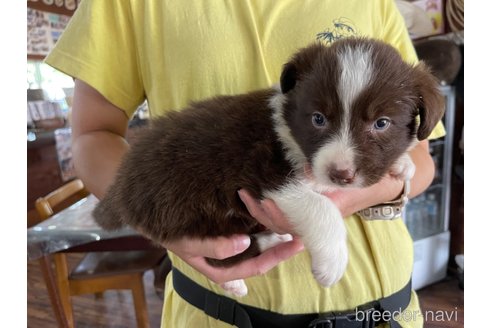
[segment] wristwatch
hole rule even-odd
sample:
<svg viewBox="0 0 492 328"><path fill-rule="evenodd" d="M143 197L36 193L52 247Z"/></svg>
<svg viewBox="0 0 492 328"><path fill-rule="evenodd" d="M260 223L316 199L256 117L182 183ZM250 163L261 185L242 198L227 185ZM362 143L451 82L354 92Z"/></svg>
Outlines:
<svg viewBox="0 0 492 328"><path fill-rule="evenodd" d="M399 199L392 201L386 202L358 211L357 214L362 218L366 220L391 220L401 216L403 212L405 206L408 202L408 195L410 192L410 181L405 179L403 191Z"/></svg>

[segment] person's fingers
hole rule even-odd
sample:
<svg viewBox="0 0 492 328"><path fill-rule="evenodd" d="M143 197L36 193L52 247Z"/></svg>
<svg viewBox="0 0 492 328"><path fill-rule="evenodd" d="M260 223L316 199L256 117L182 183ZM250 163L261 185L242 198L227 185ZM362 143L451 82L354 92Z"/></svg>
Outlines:
<svg viewBox="0 0 492 328"><path fill-rule="evenodd" d="M299 239L295 238L293 240L288 242L279 244L267 250L258 256L248 259L228 268L220 267L214 267L210 265L201 257L192 257L187 259L187 263L216 283L220 284L231 280L242 279L266 273L281 262L295 255L304 249L302 242Z"/></svg>
<svg viewBox="0 0 492 328"><path fill-rule="evenodd" d="M304 245L299 238L295 238L288 242L282 243L268 249L259 256L250 259L252 263L256 268L255 270L251 271L252 275L259 275L263 274L267 272L276 266L281 262L286 260L291 257L304 250Z"/></svg>
<svg viewBox="0 0 492 328"><path fill-rule="evenodd" d="M275 232L280 233L278 234L292 233L294 230L292 226L284 214L272 199L266 199L261 201L261 205L265 214L270 218L270 221L275 228Z"/></svg>
<svg viewBox="0 0 492 328"><path fill-rule="evenodd" d="M251 240L248 235L234 235L230 237L204 238L203 239L197 238L186 238L173 242L168 243L164 246L179 255L186 256L186 255L191 256L205 257L217 259L224 259L236 255L245 251L250 246Z"/></svg>
<svg viewBox="0 0 492 328"><path fill-rule="evenodd" d="M163 246L173 252L190 265L216 283L221 283L233 280L245 278L265 273L283 261L301 251L304 247L300 239L294 237L292 241L282 243L271 248L256 257L245 260L231 267L215 267L210 265L205 258L223 259L231 257L243 252L250 246L251 240L249 236L245 235L234 235L230 237L204 238L184 238L171 242L166 242ZM252 215L261 223L273 231L283 234L285 233L281 227L285 226L289 227L288 223L281 211L272 200L267 200L260 202L252 197L246 190L240 190L239 195ZM278 224L278 228L271 220L271 216L274 222Z"/></svg>
<svg viewBox="0 0 492 328"><path fill-rule="evenodd" d="M270 225L270 221L268 217L261 206L261 203L250 195L250 193L244 189L242 189L238 191L239 196L245 205L249 213L262 224L266 226Z"/></svg>
<svg viewBox="0 0 492 328"><path fill-rule="evenodd" d="M285 218L282 212L278 208L272 200L268 199L262 200L261 202L252 197L246 190L242 189L238 191L238 193L241 199L247 208L249 213L260 223L269 229L277 233L282 234L288 233L289 232L283 228L286 226Z"/></svg>

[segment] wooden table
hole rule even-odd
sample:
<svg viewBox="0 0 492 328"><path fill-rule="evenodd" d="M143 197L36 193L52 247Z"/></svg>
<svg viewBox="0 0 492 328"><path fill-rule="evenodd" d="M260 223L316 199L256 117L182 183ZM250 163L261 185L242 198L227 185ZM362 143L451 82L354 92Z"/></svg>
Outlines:
<svg viewBox="0 0 492 328"><path fill-rule="evenodd" d="M90 195L71 206L39 224L27 229L27 254L28 260L35 260L39 261L50 299L57 321L61 327L68 327L68 322L63 310L56 283L56 277L53 271L51 255L58 252L85 252L139 250L155 249L155 245L132 229L127 227L117 231L106 231L101 229L94 220L91 213L98 201L94 196Z"/></svg>

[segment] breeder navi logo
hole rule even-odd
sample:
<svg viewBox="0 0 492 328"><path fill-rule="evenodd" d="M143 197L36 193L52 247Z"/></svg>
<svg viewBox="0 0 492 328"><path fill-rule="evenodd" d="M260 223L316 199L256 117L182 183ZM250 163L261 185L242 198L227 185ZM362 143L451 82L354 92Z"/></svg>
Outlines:
<svg viewBox="0 0 492 328"><path fill-rule="evenodd" d="M381 312L377 311L367 311L356 309L355 315L355 320L363 322L368 321L377 322L381 320L386 322L390 320L408 322L412 322L418 320L416 319L422 317L425 322L443 322L458 321L458 309L456 306L454 311L449 311L440 310L434 311L430 311L430 310L422 312L418 310L417 311L403 310L403 312L401 308L397 311L392 312L390 311L385 311Z"/></svg>

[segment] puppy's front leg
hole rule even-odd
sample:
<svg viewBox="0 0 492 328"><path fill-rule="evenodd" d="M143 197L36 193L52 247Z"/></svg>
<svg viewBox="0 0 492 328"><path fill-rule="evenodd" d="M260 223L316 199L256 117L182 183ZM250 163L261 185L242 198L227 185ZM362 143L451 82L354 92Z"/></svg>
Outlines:
<svg viewBox="0 0 492 328"><path fill-rule="evenodd" d="M348 250L346 236L346 229L340 212L331 200L325 196L315 192L305 184L298 182L292 182L276 190L265 193L265 197L272 199L286 216L305 245L311 256L312 262L312 270L316 279L321 285L328 287L336 283L342 276L345 271L348 261Z"/></svg>
<svg viewBox="0 0 492 328"><path fill-rule="evenodd" d="M243 279L239 279L237 280L230 281L220 284L220 285L226 292L233 296L240 297L247 295L248 291L247 285Z"/></svg>

